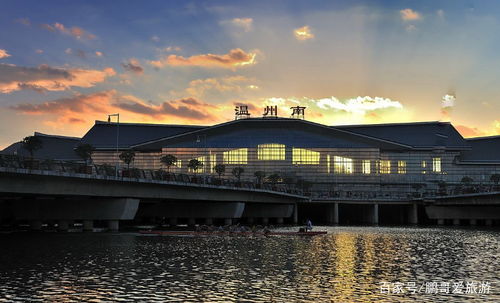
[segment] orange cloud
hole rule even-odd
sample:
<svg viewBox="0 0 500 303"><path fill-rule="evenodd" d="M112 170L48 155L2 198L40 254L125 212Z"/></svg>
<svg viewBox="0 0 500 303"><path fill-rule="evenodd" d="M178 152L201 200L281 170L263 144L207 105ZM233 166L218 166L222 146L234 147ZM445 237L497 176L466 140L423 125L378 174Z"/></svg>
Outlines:
<svg viewBox="0 0 500 303"><path fill-rule="evenodd" d="M315 37L315 36L311 31L310 27L306 25L306 26L301 27L294 30L294 35L297 40L299 40L303 41L311 39Z"/></svg>
<svg viewBox="0 0 500 303"><path fill-rule="evenodd" d="M422 18L421 14L409 8L405 8L407 9L400 10L400 15L402 20L405 21L412 21L419 20Z"/></svg>
<svg viewBox="0 0 500 303"><path fill-rule="evenodd" d="M2 49L0 49L0 59L9 57L12 55L8 54L8 52L6 50Z"/></svg>
<svg viewBox="0 0 500 303"><path fill-rule="evenodd" d="M71 27L69 28L62 24L63 23L57 23L57 22L52 25L46 24L41 24L42 28L49 30L49 31L58 32L72 36L77 39L83 39L92 40L96 38L96 36L90 33L79 27Z"/></svg>
<svg viewBox="0 0 500 303"><path fill-rule="evenodd" d="M231 20L231 24L238 27L242 28L245 32L248 32L252 30L253 23L253 19L251 18L235 18Z"/></svg>
<svg viewBox="0 0 500 303"><path fill-rule="evenodd" d="M255 85L248 85L249 82L255 81L255 79L251 79L243 76L231 76L233 77L213 78L199 79L191 81L188 88L186 90L187 93L192 96L203 96L206 92L210 91L225 92L240 92L246 88L254 89L259 88Z"/></svg>
<svg viewBox="0 0 500 303"><path fill-rule="evenodd" d="M225 68L235 69L234 68L248 65L252 65L256 63L255 56L256 58L256 53L248 53L238 48L229 51L229 53L224 55L210 54L195 55L187 58L182 56L174 55L170 55L158 61L149 61L150 64L157 68L163 67L167 65L176 66L191 66Z"/></svg>
<svg viewBox="0 0 500 303"><path fill-rule="evenodd" d="M8 64L0 64L0 93L9 93L26 88L35 88L51 91L61 91L69 89L71 87L93 87L96 83L103 82L106 78L116 74L112 68L106 68L102 70L71 69L57 68L51 67L47 65L41 65L38 67L24 67Z"/></svg>

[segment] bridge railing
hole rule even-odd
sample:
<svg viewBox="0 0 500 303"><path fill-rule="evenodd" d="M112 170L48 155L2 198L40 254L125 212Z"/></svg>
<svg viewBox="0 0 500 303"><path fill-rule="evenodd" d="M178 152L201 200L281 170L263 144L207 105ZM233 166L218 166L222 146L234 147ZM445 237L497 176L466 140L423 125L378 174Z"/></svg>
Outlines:
<svg viewBox="0 0 500 303"><path fill-rule="evenodd" d="M0 167L19 169L24 169L32 171L48 171L58 173L83 174L107 179L108 178L113 179L117 177L121 179L129 179L173 182L191 184L200 184L225 187L230 187L252 189L260 189L299 195L304 195L303 191L298 189L293 186L285 184L273 184L265 183L259 184L254 182L244 181L239 181L215 177L210 175L200 174L191 175L174 173L162 170L153 170L133 168L123 168L116 172L116 167L108 164L99 164L87 165L83 162L25 158L15 155L0 155Z"/></svg>

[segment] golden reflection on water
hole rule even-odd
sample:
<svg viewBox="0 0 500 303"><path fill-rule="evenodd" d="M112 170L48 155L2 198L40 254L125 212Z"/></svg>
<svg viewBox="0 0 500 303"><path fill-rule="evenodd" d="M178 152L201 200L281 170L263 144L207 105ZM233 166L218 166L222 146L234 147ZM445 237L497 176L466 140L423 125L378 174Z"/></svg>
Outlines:
<svg viewBox="0 0 500 303"><path fill-rule="evenodd" d="M500 302L499 290L487 297L473 296L457 296L393 295L380 293L380 282L424 282L436 279L443 281L471 279L490 281L498 286L500 266L497 260L500 254L498 233L477 231L370 228L329 228L330 234L311 238L289 237L146 237L131 234L115 235L39 235L25 239L13 238L1 239L5 245L0 247L0 302L44 301L49 302L78 302L82 301L103 302L115 301L182 302L406 302L422 301L443 302Z"/></svg>

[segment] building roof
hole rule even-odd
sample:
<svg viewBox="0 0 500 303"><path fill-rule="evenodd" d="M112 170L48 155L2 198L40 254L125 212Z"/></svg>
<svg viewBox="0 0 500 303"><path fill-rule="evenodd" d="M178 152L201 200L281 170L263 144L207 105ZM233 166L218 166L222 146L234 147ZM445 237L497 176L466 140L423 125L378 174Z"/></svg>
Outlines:
<svg viewBox="0 0 500 303"><path fill-rule="evenodd" d="M351 132L402 144L410 146L417 149L424 149L438 147L444 147L448 149L456 149L461 150L470 148L469 144L449 122L416 122L412 123L398 123L382 124L360 125L331 126L333 128L346 130Z"/></svg>
<svg viewBox="0 0 500 303"><path fill-rule="evenodd" d="M34 136L38 137L42 142L42 148L34 152L34 157L40 159L65 160L81 160L74 152L74 148L79 142L81 138L63 136L51 135L35 132ZM0 152L3 154L13 154L26 157L30 156L29 152L22 147L22 142L15 142Z"/></svg>
<svg viewBox="0 0 500 303"><path fill-rule="evenodd" d="M97 149L112 149L116 148L117 128L119 131L118 145L120 149L126 148L144 142L166 137L169 137L178 134L188 132L205 128L205 126L183 125L154 124L132 123L120 123L118 128L116 123L110 123L102 121L96 121L93 127L82 137L81 142L83 143L90 144Z"/></svg>
<svg viewBox="0 0 500 303"><path fill-rule="evenodd" d="M465 140L471 145L472 149L468 151L463 152L460 160L463 162L491 162L500 163L500 136L492 136L488 137L469 138Z"/></svg>
<svg viewBox="0 0 500 303"><path fill-rule="evenodd" d="M351 132L347 130L333 128L320 124L304 120L287 118L247 118L222 123L184 133L144 142L131 147L142 150L157 150L163 147L228 147L232 148L253 146L264 143L280 143L296 147L311 147L324 148L328 147L349 148L371 148L398 149L405 149L411 147L402 144Z"/></svg>

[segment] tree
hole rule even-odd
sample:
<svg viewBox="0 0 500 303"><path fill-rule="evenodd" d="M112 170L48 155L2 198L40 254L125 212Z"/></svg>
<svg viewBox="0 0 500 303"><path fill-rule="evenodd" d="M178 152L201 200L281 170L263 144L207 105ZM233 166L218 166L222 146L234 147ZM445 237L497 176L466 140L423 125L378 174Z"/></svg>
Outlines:
<svg viewBox="0 0 500 303"><path fill-rule="evenodd" d="M447 194L447 183L445 181L441 180L438 183L438 194L442 196Z"/></svg>
<svg viewBox="0 0 500 303"><path fill-rule="evenodd" d="M257 179L257 183L260 185L261 185L264 178L265 178L266 174L264 171L256 171L254 174L254 175Z"/></svg>
<svg viewBox="0 0 500 303"><path fill-rule="evenodd" d="M473 179L471 177L465 176L461 179L461 183L463 183L465 185L470 185L473 181Z"/></svg>
<svg viewBox="0 0 500 303"><path fill-rule="evenodd" d="M34 156L34 152L42 148L43 144L39 137L35 136L28 136L23 139L22 143L22 147L29 152L31 160L32 159L33 161Z"/></svg>
<svg viewBox="0 0 500 303"><path fill-rule="evenodd" d="M168 154L160 158L160 162L163 164L167 166L167 172L170 172L170 167L176 164L176 163L178 159L174 155Z"/></svg>
<svg viewBox="0 0 500 303"><path fill-rule="evenodd" d="M497 187L500 182L500 174L492 174L490 177L490 181L494 183Z"/></svg>
<svg viewBox="0 0 500 303"><path fill-rule="evenodd" d="M241 167L234 167L232 171L233 176L235 176L238 180L239 183L241 180L241 176L244 172L244 169Z"/></svg>
<svg viewBox="0 0 500 303"><path fill-rule="evenodd" d="M276 184L281 178L280 174L274 173L272 174L267 178L272 184Z"/></svg>
<svg viewBox="0 0 500 303"><path fill-rule="evenodd" d="M75 153L81 158L85 161L85 164L88 164L89 159L91 161L92 154L94 150L94 148L92 145L88 144L79 144L75 149Z"/></svg>
<svg viewBox="0 0 500 303"><path fill-rule="evenodd" d="M193 171L196 175L198 168L199 170L202 166L203 168L203 163L197 159L191 159L188 164L187 167Z"/></svg>
<svg viewBox="0 0 500 303"><path fill-rule="evenodd" d="M214 169L216 173L217 173L219 177L219 181L221 180L221 176L224 175L226 168L227 167L223 164L218 164L214 166Z"/></svg>
<svg viewBox="0 0 500 303"><path fill-rule="evenodd" d="M127 151L123 151L119 156L120 160L127 164L127 170L130 170L130 165L134 160L135 156L135 152L132 150L125 150Z"/></svg>

